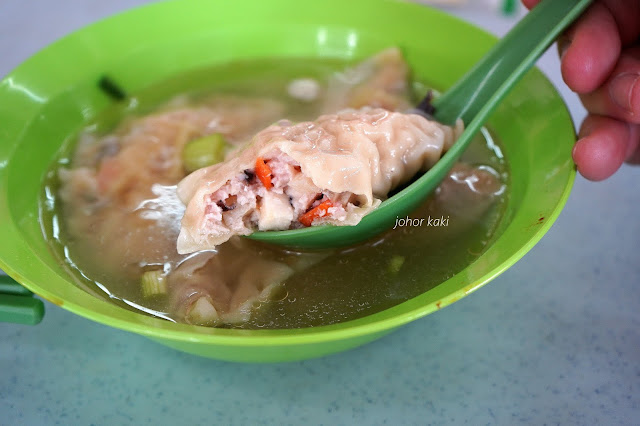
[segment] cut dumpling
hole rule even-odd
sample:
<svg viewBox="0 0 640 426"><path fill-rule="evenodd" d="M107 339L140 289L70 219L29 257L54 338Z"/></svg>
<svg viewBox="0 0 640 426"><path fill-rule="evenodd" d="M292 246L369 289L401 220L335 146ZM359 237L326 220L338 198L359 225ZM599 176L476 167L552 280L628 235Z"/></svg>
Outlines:
<svg viewBox="0 0 640 426"><path fill-rule="evenodd" d="M269 127L256 135L250 144L226 162L196 171L184 179L178 186L178 196L187 206L177 243L179 254L212 248L226 241L233 235L246 235L258 230L281 230L328 223L339 225L355 225L384 199L392 189L411 178L418 171L428 169L438 161L445 146L455 139L461 130L461 122L455 129L430 121L419 115L390 112L386 110L365 108L357 111L350 110L335 114L321 116L316 122L281 123Z"/></svg>

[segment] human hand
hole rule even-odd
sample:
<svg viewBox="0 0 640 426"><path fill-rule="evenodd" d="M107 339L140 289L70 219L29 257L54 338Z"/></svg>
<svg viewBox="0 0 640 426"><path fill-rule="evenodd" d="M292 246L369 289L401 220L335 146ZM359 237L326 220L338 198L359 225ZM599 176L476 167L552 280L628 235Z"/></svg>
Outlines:
<svg viewBox="0 0 640 426"><path fill-rule="evenodd" d="M640 164L640 0L596 0L579 19L558 39L562 76L568 87L579 95L589 114L582 124L578 135L579 139L573 149L573 158L581 174L589 180L603 180L615 173L624 161ZM528 9L534 7L541 0L521 0Z"/></svg>

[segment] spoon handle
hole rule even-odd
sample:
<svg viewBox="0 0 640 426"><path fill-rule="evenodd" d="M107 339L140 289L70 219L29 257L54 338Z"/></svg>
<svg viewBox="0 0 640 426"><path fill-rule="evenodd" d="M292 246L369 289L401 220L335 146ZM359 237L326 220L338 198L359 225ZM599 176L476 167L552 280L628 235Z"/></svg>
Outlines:
<svg viewBox="0 0 640 426"><path fill-rule="evenodd" d="M39 323L42 319L44 314L44 303L39 299L35 298L31 292L19 284L10 277L0 273L0 323L5 322L20 324L34 325Z"/></svg>
<svg viewBox="0 0 640 426"><path fill-rule="evenodd" d="M472 69L444 94L433 102L435 109L435 118L442 123L452 124L460 117L467 126L473 120L484 122L507 93L534 64L553 42L559 34L588 7L593 0L544 0L535 7L477 63Z"/></svg>

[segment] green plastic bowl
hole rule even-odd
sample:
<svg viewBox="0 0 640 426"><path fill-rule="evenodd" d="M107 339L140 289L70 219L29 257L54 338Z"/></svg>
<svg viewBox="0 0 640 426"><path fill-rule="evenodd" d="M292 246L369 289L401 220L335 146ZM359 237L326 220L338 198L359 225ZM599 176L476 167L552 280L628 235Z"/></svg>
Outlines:
<svg viewBox="0 0 640 426"><path fill-rule="evenodd" d="M274 57L310 57L363 58L391 45L401 46L416 75L442 88L450 86L496 42L494 37L466 23L435 10L401 1L367 0L301 2L294 0L215 0L163 2L135 9L89 26L47 47L13 71L0 84L0 268L38 295L67 310L100 323L137 333L179 350L211 358L247 362L288 361L316 357L352 348L380 337L395 328L444 307L481 287L520 259L548 230L566 201L576 173L570 155L575 138L574 127L563 102L548 80L537 69L530 72L494 114L489 124L497 134L512 171L511 196L494 243L471 265L437 287L394 307L360 319L324 327L286 330L223 330L177 324L129 311L97 298L76 287L51 252L40 228L38 205L44 175L64 142L112 102L95 84L105 72L133 93L182 71L243 58Z"/></svg>

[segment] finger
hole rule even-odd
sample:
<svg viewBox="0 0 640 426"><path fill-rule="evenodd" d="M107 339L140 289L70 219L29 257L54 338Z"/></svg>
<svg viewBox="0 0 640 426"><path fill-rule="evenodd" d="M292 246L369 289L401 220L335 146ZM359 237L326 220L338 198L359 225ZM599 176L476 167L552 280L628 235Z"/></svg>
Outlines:
<svg viewBox="0 0 640 426"><path fill-rule="evenodd" d="M561 66L562 74L566 84L574 91L578 93L587 93L594 90L604 83L615 66L621 50L621 43L616 22L608 9L601 3L594 3L565 34L564 39L567 47L563 49Z"/></svg>
<svg viewBox="0 0 640 426"><path fill-rule="evenodd" d="M626 162L632 164L640 164L640 125L630 125L631 137L631 142L629 148L629 152L627 157Z"/></svg>
<svg viewBox="0 0 640 426"><path fill-rule="evenodd" d="M602 2L609 11L616 22L621 39L622 45L628 45L637 39L640 35L640 0L603 0ZM541 0L522 0L523 5L529 9L531 9L538 4Z"/></svg>
<svg viewBox="0 0 640 426"><path fill-rule="evenodd" d="M573 149L573 158L580 173L587 179L597 181L606 179L618 170L623 163L638 146L638 129L626 123L611 118L594 115L588 115L580 129L579 139Z"/></svg>
<svg viewBox="0 0 640 426"><path fill-rule="evenodd" d="M636 40L640 35L640 0L603 0L603 3L607 8L615 20L618 28L621 40L623 46L628 45Z"/></svg>
<svg viewBox="0 0 640 426"><path fill-rule="evenodd" d="M610 77L603 86L592 92L581 96L582 102L590 113L608 116L632 123L640 124L640 47L625 49Z"/></svg>
<svg viewBox="0 0 640 426"><path fill-rule="evenodd" d="M637 165L640 164L640 150L636 150L629 158L627 161L629 164L633 164Z"/></svg>

